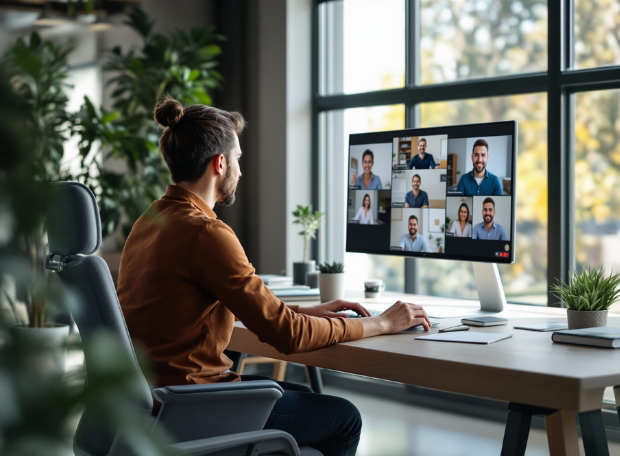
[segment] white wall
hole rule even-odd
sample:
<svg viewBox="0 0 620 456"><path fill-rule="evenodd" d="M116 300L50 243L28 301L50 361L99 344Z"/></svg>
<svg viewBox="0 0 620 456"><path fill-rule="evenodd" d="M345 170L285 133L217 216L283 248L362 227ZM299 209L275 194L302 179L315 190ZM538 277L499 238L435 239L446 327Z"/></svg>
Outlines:
<svg viewBox="0 0 620 456"><path fill-rule="evenodd" d="M363 173L362 158L363 153L368 149L372 151L374 156L374 160L372 169L372 173L376 175L381 179L382 189L387 189L391 188L392 154L392 143L386 143L384 144L379 144L357 145L350 147L350 159L352 158L357 159L358 164L358 168L357 172L358 176ZM349 184L352 184L352 175L354 171L351 168L351 163L349 159Z"/></svg>
<svg viewBox="0 0 620 456"><path fill-rule="evenodd" d="M286 189L285 222L286 244L285 267L290 276L292 272L292 262L301 261L303 256L303 243L298 233L298 226L293 224L292 213L298 204L307 205L312 201L312 129L312 99L311 82L312 78L311 47L313 2L309 0L286 0L286 166ZM267 232L260 242L266 249L277 239ZM275 261L270 269L277 272L277 265ZM268 11L269 5L262 6ZM272 4L275 2L260 2ZM312 258L310 251L308 256Z"/></svg>
<svg viewBox="0 0 620 456"><path fill-rule="evenodd" d="M491 196L495 203L495 211L494 221L504 227L510 238L511 234L510 226L511 220L511 196ZM473 199L473 218L472 225L474 226L479 223L483 222L482 213L483 201L487 198L483 196L475 196Z"/></svg>

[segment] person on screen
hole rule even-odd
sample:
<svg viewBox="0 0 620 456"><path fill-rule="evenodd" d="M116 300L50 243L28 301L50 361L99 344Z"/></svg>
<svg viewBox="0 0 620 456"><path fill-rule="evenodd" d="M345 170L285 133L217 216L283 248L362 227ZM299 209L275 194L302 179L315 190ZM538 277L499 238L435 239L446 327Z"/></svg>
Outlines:
<svg viewBox="0 0 620 456"><path fill-rule="evenodd" d="M468 206L464 201L459 207L458 216L456 220L452 223L450 231L455 237L472 237L472 225L468 222L470 213Z"/></svg>
<svg viewBox="0 0 620 456"><path fill-rule="evenodd" d="M363 174L359 177L355 172L352 176L352 185L367 190L382 190L382 186L380 178L372 173L372 169L374 162L374 153L368 149L363 153L362 160Z"/></svg>
<svg viewBox="0 0 620 456"><path fill-rule="evenodd" d="M418 218L414 215L410 215L408 222L408 229L409 233L402 236L399 245L403 251L418 252L432 252L426 240L422 235L417 233L418 229Z"/></svg>
<svg viewBox="0 0 620 456"><path fill-rule="evenodd" d="M436 165L432 154L427 154L426 152L427 142L425 138L421 138L418 143L418 154L413 157L408 165L408 169L430 169L439 168L439 165Z"/></svg>
<svg viewBox="0 0 620 456"><path fill-rule="evenodd" d="M428 196L426 192L420 189L421 181L421 177L417 174L415 174L412 179L412 190L407 193L405 197L405 208L425 208L429 207L429 203Z"/></svg>
<svg viewBox="0 0 620 456"><path fill-rule="evenodd" d="M361 224L365 224L374 225L374 220L373 213L371 209L371 203L369 194L365 194L363 201L363 206L358 209L356 216L352 219L357 221Z"/></svg>
<svg viewBox="0 0 620 456"><path fill-rule="evenodd" d="M508 241L509 237L504 227L494 221L495 209L495 203L493 199L488 197L484 200L482 214L484 221L474 226L473 230L472 239L495 240Z"/></svg>
<svg viewBox="0 0 620 456"><path fill-rule="evenodd" d="M502 187L498 177L489 172L486 168L488 159L488 143L483 139L479 139L475 141L471 157L473 165L473 170L467 173L460 178L456 189L463 192L463 195L503 195Z"/></svg>

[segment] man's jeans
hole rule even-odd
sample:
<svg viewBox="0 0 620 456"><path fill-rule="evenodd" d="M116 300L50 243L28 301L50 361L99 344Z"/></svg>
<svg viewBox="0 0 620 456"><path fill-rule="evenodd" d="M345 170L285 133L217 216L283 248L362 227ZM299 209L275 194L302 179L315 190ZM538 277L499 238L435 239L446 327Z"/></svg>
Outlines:
<svg viewBox="0 0 620 456"><path fill-rule="evenodd" d="M309 446L318 450L326 456L354 456L359 443L362 424L361 417L356 407L346 399L322 394L316 394L309 388L304 386L286 382L277 382L285 390L283 396L276 403L266 424L264 429L276 429L284 431L292 435L300 446ZM266 377L247 375L241 375L242 381L263 380L272 380Z"/></svg>

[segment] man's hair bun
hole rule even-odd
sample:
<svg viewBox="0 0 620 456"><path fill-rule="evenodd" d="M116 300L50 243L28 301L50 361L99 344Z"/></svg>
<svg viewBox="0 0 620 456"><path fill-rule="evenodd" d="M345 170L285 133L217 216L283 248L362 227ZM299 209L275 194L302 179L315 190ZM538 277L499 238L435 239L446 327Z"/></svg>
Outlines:
<svg viewBox="0 0 620 456"><path fill-rule="evenodd" d="M154 112L154 120L160 125L164 127L172 127L180 121L183 115L184 111L183 107L180 102L170 97L166 97L156 105Z"/></svg>

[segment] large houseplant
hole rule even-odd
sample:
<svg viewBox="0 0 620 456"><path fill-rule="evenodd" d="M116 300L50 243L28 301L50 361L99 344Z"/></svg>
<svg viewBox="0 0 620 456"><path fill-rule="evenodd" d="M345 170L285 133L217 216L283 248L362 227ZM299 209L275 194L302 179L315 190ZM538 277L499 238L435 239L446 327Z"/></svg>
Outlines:
<svg viewBox="0 0 620 456"><path fill-rule="evenodd" d="M559 279L552 287L553 292L563 305L567 306L568 327L572 329L606 326L609 307L617 300L620 294L620 274L606 276L602 268L592 268L588 267L579 272L573 271L570 275L568 284Z"/></svg>
<svg viewBox="0 0 620 456"><path fill-rule="evenodd" d="M85 407L95 408L108 426L122 428L125 441L137 455L163 455L166 451L160 439L149 434L153 423L133 406L136 389L136 378L122 342L102 334L88 341L98 349L91 351L97 356L90 360L88 388L84 388L84 369L68 374L40 370L41 348L9 336L8 326L14 324L12 319L0 318L0 389L3 399L0 416L0 452L3 456L42 455L60 456L72 453L71 440L67 438L71 428L75 426L77 414ZM24 91L14 95L15 80L10 84L0 68L0 136L3 148L0 154L0 302L6 301L6 296L14 297L14 284L23 289L36 289L43 293L32 270L28 253L21 248L23 238L28 238L42 226L45 212L46 185L40 185L41 167L45 162L41 160L40 152L51 144L39 144L38 138L42 130L32 123L32 107L25 103ZM56 301L57 296L44 295L48 306ZM41 69L41 74L50 69Z"/></svg>
<svg viewBox="0 0 620 456"><path fill-rule="evenodd" d="M153 117L153 108L162 96L169 95L185 103L212 104L209 90L220 87L222 77L215 69L221 49L219 43L225 39L211 27L194 28L189 32L179 29L163 34L153 33L153 23L140 8L134 7L125 23L138 33L142 40L142 47L124 52L119 46L111 50L102 69L113 77L110 79L112 110L97 109L86 96L73 131L80 137L79 147L82 160L82 172L75 178L92 188L97 197L101 214L103 235L112 234L121 226L121 239L127 236L133 224L155 199L161 197L169 180L169 174L158 148L159 135ZM106 165L108 159L120 159L126 166L126 172L111 171Z"/></svg>
<svg viewBox="0 0 620 456"><path fill-rule="evenodd" d="M4 297L15 311L17 298L25 302L27 309L27 320L20 318L18 312L14 312L15 317L14 336L28 340L45 341L50 345L63 345L68 333L68 326L49 323L48 310L53 310L54 306L50 306L50 298L56 284L55 293L59 291L57 282L51 281L45 272L43 266L46 249L46 242L44 218L40 216L45 206L45 190L48 182L62 179L61 161L64 155L64 143L71 134L72 114L67 111L68 99L66 93L69 68L66 60L75 47L71 42L56 43L42 40L35 31L27 40L20 37L8 50L4 58L3 69L9 77L11 89L15 94L22 122L21 131L26 134L29 160L21 169L23 179L29 179L29 189L23 199L30 202L17 209L30 211L34 214L27 226L21 226L15 237L16 254L28 261L28 282L18 281L15 296L5 293ZM5 148L3 154L10 154L9 148ZM32 327L39 330L33 333ZM38 198L31 197L38 194ZM62 356L59 361L62 365Z"/></svg>
<svg viewBox="0 0 620 456"><path fill-rule="evenodd" d="M313 211L312 205L305 206L297 205L296 209L292 214L295 218L293 224L301 225L301 230L298 234L302 236L304 241L303 256L303 262L293 262L293 278L295 283L300 284L306 284L306 274L315 270L315 260L308 261L308 247L310 239L316 239L316 232L320 227L321 219L324 214L318 211Z"/></svg>

